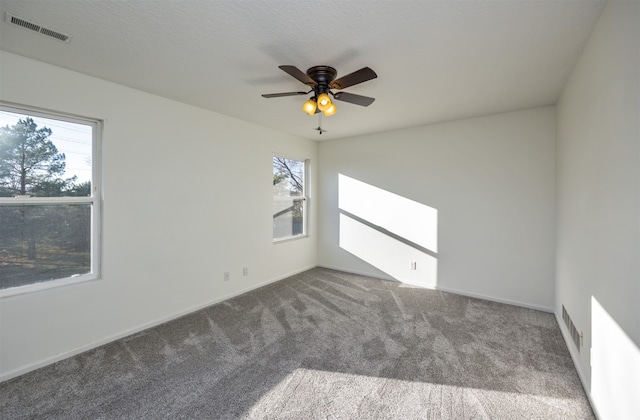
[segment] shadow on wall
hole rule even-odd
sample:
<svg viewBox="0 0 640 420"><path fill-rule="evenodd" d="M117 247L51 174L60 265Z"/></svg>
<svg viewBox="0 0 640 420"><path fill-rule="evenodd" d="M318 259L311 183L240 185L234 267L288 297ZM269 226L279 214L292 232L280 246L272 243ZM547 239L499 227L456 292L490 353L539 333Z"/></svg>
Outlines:
<svg viewBox="0 0 640 420"><path fill-rule="evenodd" d="M418 286L433 287L437 286L438 211L436 209L371 185L339 173L338 185L340 217L339 234L339 245L343 249L399 281L404 283Z"/></svg>

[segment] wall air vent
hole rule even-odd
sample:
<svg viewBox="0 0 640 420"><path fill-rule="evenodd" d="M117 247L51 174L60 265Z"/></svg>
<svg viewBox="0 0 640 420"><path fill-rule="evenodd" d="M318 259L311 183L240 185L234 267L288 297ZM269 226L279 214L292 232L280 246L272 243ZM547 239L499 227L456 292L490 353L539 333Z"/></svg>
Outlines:
<svg viewBox="0 0 640 420"><path fill-rule="evenodd" d="M563 305L562 306L562 317L567 328L578 351L580 352L582 339L582 335L576 328L571 318Z"/></svg>
<svg viewBox="0 0 640 420"><path fill-rule="evenodd" d="M56 39L62 41L66 43L70 43L71 36L65 34L42 26L33 22L27 20L16 16L9 13L5 13L5 21L12 24L17 25L22 27Z"/></svg>

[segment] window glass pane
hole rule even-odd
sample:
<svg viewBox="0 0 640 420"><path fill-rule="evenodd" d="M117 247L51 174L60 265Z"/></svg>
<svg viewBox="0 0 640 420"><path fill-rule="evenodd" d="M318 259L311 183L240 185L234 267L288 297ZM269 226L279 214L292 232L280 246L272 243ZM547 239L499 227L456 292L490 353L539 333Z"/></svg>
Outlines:
<svg viewBox="0 0 640 420"><path fill-rule="evenodd" d="M305 176L306 172L305 161L279 157L273 157L273 239L284 239L297 236L301 236L306 234L305 206L306 194Z"/></svg>
<svg viewBox="0 0 640 420"><path fill-rule="evenodd" d="M305 162L296 160L279 157L273 157L273 195L278 197L287 196L302 196L304 193L304 184Z"/></svg>
<svg viewBox="0 0 640 420"><path fill-rule="evenodd" d="M1 289L91 273L91 204L79 204L77 205L56 205L28 206L10 205L0 207L0 287Z"/></svg>
<svg viewBox="0 0 640 420"><path fill-rule="evenodd" d="M91 196L92 156L92 126L87 124L74 123L61 120L25 115L2 110L0 114L0 197L8 197L24 195L39 197Z"/></svg>
<svg viewBox="0 0 640 420"><path fill-rule="evenodd" d="M273 239L280 239L304 234L304 222L303 218L304 214L304 202L301 200L295 200L274 200L273 217Z"/></svg>

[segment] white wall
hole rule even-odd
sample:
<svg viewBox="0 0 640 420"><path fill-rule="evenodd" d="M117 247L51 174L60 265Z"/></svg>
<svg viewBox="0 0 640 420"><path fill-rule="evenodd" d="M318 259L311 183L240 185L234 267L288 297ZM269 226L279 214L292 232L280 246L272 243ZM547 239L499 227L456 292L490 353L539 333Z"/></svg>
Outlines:
<svg viewBox="0 0 640 420"><path fill-rule="evenodd" d="M555 107L528 110L320 143L320 210L319 263L324 266L399 280L552 311L554 301L555 210ZM362 209L357 216L385 229L381 232L355 221L339 209L339 174L363 190L361 200L369 200L365 206L390 208L389 217L406 219L408 213L397 209L400 204L389 207L390 202L409 202L393 198L395 194L425 206L424 215L411 217L410 225L427 229L437 229L437 250L429 244L418 250L402 240L411 229L394 227L390 222L370 222L377 217ZM429 208L437 210L437 224L430 226ZM416 270L410 270L410 260L421 258Z"/></svg>
<svg viewBox="0 0 640 420"><path fill-rule="evenodd" d="M103 280L7 298L0 300L0 379L4 379L151 324L316 265L316 218L312 219L309 238L272 245L271 191L272 185L271 152L311 159L312 178L317 168L317 143L186 105L11 54L2 52L0 56L0 97L6 101L105 120L103 140L104 201L103 212ZM315 200L316 191L312 186L310 215L316 215ZM232 274L229 282L222 281L225 270ZM249 266L249 276L243 278L241 269Z"/></svg>
<svg viewBox="0 0 640 420"><path fill-rule="evenodd" d="M558 103L557 158L558 177L556 314L560 315L563 304L578 328L584 335L584 345L579 354L572 342L567 343L600 418L640 418L640 403L638 396L640 383L640 243L640 2L615 0L608 3Z"/></svg>

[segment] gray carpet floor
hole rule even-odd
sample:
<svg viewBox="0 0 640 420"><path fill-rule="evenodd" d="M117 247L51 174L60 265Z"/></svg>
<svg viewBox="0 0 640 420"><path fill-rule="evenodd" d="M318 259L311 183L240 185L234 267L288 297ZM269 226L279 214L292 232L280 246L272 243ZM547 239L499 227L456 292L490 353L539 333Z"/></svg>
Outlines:
<svg viewBox="0 0 640 420"><path fill-rule="evenodd" d="M0 384L0 414L3 419L161 419L484 419L589 419L594 417L553 314L426 289L415 288L392 282L320 268L316 268L13 379Z"/></svg>

